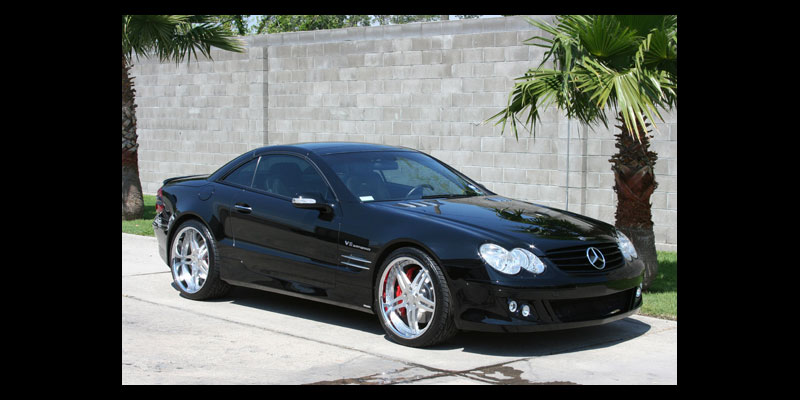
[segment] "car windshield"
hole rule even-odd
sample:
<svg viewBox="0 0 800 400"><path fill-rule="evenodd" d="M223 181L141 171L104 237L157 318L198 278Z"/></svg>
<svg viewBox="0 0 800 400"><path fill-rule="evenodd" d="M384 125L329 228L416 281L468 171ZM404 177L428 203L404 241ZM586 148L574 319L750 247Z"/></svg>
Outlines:
<svg viewBox="0 0 800 400"><path fill-rule="evenodd" d="M484 191L475 184L465 179L434 159L424 154L416 152L397 151L395 152L367 152L334 154L323 156L339 178L354 196L365 202L376 201L421 199L466 197L485 195Z"/></svg>

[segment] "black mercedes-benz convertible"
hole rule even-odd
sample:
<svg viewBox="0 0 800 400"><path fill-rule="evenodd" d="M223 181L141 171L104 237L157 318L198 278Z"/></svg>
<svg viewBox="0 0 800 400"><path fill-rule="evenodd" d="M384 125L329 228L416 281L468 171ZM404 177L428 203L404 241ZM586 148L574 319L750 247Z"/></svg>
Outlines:
<svg viewBox="0 0 800 400"><path fill-rule="evenodd" d="M387 334L394 342L413 347L429 346L450 339L459 329L516 332L572 328L607 323L634 314L642 306L641 289L644 267L629 239L611 225L578 214L500 196L435 158L412 149L364 143L309 143L263 147L247 152L208 175L171 178L158 191L154 227L161 256L171 270L174 282L183 297L200 300L224 296L232 285L261 289L324 302L376 314Z"/></svg>

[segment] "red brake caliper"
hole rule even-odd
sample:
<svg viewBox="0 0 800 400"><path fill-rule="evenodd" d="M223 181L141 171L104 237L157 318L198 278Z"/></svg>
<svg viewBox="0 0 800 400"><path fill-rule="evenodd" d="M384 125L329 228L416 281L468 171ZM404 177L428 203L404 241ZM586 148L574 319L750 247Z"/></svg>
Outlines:
<svg viewBox="0 0 800 400"><path fill-rule="evenodd" d="M409 281L413 281L413 277L418 270L421 268L417 266L413 266L406 271L406 276L408 277ZM395 298L403 294L400 285L395 281ZM399 311L401 317L406 318L406 309L402 307ZM402 305L402 300L397 303ZM385 292L383 296L385 304ZM386 307L385 310L389 310Z"/></svg>

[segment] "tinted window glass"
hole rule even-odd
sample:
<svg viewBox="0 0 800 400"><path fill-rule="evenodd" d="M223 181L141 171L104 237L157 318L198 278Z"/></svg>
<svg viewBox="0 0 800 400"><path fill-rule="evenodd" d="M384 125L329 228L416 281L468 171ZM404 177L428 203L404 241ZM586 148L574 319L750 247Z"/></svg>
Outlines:
<svg viewBox="0 0 800 400"><path fill-rule="evenodd" d="M427 198L441 198L482 195L484 194L477 186L466 180L429 156L415 152L362 152L354 153L331 154L324 157L328 163L351 193L362 201L401 200Z"/></svg>
<svg viewBox="0 0 800 400"><path fill-rule="evenodd" d="M249 187L251 183L258 159L257 157L241 166L235 170L223 179L224 182L236 184Z"/></svg>
<svg viewBox="0 0 800 400"><path fill-rule="evenodd" d="M261 157L261 160L257 168L253 182L253 188L258 189L281 196L292 197L300 193L312 193L318 195L327 202L331 202L335 199L328 186L313 166L303 158L287 155L266 155Z"/></svg>

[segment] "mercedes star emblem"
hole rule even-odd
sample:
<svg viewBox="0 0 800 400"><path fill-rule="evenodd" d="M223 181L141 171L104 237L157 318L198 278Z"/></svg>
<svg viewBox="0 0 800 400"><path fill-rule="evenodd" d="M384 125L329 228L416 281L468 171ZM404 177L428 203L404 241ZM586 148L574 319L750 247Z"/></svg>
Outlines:
<svg viewBox="0 0 800 400"><path fill-rule="evenodd" d="M600 250L594 247L589 247L586 252L587 258L592 266L597 269L601 270L605 268L605 260L604 256L600 251Z"/></svg>

